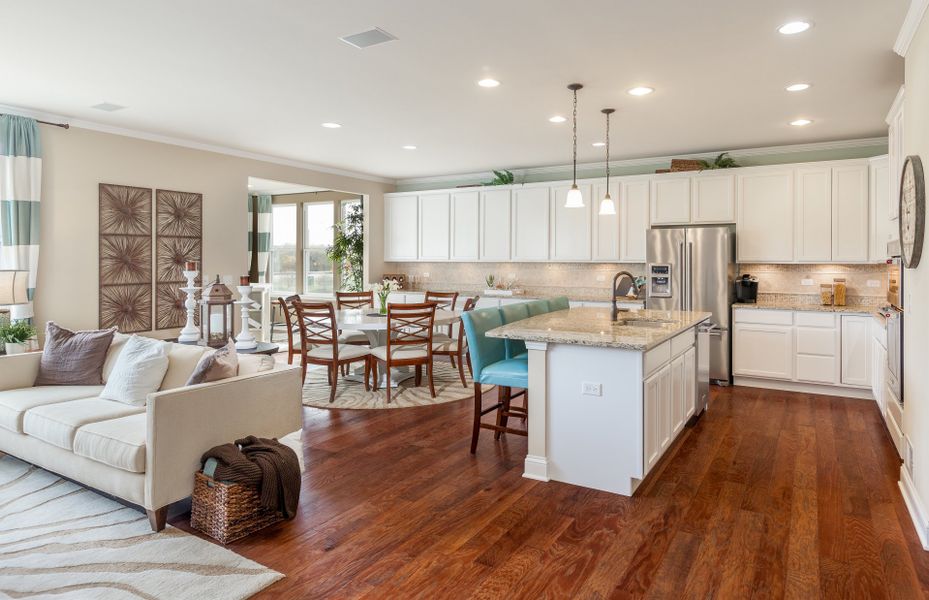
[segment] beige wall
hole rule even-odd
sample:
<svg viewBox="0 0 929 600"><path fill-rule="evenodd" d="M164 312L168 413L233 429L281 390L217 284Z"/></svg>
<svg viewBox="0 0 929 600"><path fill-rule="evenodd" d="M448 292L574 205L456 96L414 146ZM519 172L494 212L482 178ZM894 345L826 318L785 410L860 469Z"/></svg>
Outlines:
<svg viewBox="0 0 929 600"><path fill-rule="evenodd" d="M237 274L247 272L247 180L249 176L353 192L369 196L368 212L372 223L381 224L383 216L383 193L393 191L392 185L160 143L76 128L67 130L42 125L43 176L41 250L36 297L36 318L41 327L46 320L54 320L67 327L94 328L98 325L98 183L108 183L203 193L203 268L206 273ZM383 271L383 252L382 225L369 228L369 264L375 273Z"/></svg>
<svg viewBox="0 0 929 600"><path fill-rule="evenodd" d="M904 396L905 400L904 431L913 447L915 460L913 477L917 492L924 504L929 501L929 381L926 374L926 367L929 361L929 260L924 249L924 257L917 269L906 270L904 274L905 303L904 336ZM919 154L925 166L929 166L929 16L925 16L907 53L905 71L904 138L906 155Z"/></svg>

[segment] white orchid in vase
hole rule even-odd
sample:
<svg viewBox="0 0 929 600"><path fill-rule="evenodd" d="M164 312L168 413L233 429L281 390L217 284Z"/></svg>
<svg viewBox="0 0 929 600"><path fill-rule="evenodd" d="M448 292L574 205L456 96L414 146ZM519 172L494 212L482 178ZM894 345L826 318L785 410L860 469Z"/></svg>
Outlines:
<svg viewBox="0 0 929 600"><path fill-rule="evenodd" d="M380 283L375 283L371 285L371 289L377 294L379 301L379 310L381 314L387 314L387 302L390 292L399 291L400 287L397 281L390 279L385 279Z"/></svg>

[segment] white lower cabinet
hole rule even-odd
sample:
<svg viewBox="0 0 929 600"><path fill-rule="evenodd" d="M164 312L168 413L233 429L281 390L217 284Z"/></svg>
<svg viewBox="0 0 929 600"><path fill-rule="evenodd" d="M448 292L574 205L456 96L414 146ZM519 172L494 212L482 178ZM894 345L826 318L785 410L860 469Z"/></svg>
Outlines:
<svg viewBox="0 0 929 600"><path fill-rule="evenodd" d="M885 383L885 371L887 364L887 351L876 338L872 338L871 371L871 385L872 393L881 413L884 414L885 410L885 399L884 395Z"/></svg>
<svg viewBox="0 0 929 600"><path fill-rule="evenodd" d="M684 420L685 422L695 415L697 390L696 381L696 353L695 348L690 348L684 355L684 393L683 397L684 407Z"/></svg>
<svg viewBox="0 0 929 600"><path fill-rule="evenodd" d="M870 361L871 342L873 338L871 334L871 326L872 316L841 315L841 382L846 385L865 387L869 387L871 366Z"/></svg>
<svg viewBox="0 0 929 600"><path fill-rule="evenodd" d="M670 417L670 426L671 434L675 435L680 432L684 424L684 355L673 358L671 365L671 380Z"/></svg>
<svg viewBox="0 0 929 600"><path fill-rule="evenodd" d="M644 455L646 472L656 464L667 444L670 431L669 412L671 389L671 372L670 365L666 365L644 381Z"/></svg>
<svg viewBox="0 0 929 600"><path fill-rule="evenodd" d="M694 344L694 331L691 329L649 351L643 358L643 369L648 376L644 381L643 460L646 473L654 466L680 433L689 419L695 413L696 395L696 354Z"/></svg>
<svg viewBox="0 0 929 600"><path fill-rule="evenodd" d="M792 361L794 353L793 348L793 328L789 326L765 324L736 323L734 327L733 348L733 373L739 375L780 379L793 379Z"/></svg>

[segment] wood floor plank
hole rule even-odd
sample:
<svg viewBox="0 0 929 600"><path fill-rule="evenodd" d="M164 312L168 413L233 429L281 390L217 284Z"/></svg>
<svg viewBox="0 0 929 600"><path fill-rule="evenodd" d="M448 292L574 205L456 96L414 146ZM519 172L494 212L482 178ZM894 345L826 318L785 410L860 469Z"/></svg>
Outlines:
<svg viewBox="0 0 929 600"><path fill-rule="evenodd" d="M228 547L287 576L256 596L260 599L347 598L682 598L918 598L929 593L929 556L919 543L897 485L900 463L876 406L867 401L739 387L713 388L708 412L681 436L631 499L556 482L543 483L522 477L526 438L482 434L476 456L469 453L472 400L406 409L361 411L304 409L304 452L307 466L297 518L274 525ZM171 523L190 532L188 515L172 516Z"/></svg>

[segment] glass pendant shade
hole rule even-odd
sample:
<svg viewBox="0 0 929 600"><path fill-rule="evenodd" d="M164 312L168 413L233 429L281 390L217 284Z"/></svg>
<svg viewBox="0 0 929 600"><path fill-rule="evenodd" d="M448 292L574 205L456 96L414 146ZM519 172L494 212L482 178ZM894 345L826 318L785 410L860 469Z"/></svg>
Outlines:
<svg viewBox="0 0 929 600"><path fill-rule="evenodd" d="M611 197L608 191L602 200L601 199L599 210L599 215L616 215L616 209L615 204Z"/></svg>
<svg viewBox="0 0 929 600"><path fill-rule="evenodd" d="M573 184L571 188L566 195L565 208L582 208L585 206L582 193L579 189L576 184Z"/></svg>

